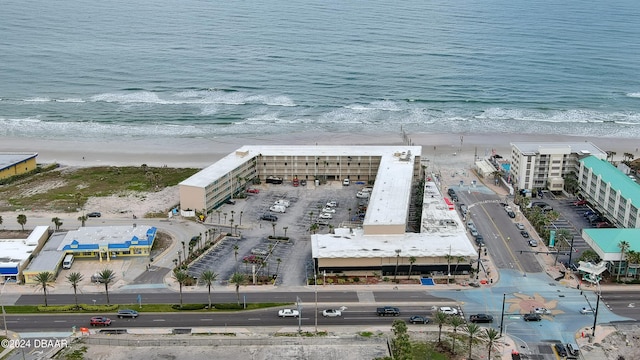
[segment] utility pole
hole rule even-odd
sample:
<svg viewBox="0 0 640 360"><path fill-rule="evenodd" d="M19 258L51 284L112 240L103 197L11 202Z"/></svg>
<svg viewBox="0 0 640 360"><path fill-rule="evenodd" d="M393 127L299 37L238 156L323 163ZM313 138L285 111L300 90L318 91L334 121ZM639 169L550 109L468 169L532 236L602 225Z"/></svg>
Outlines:
<svg viewBox="0 0 640 360"><path fill-rule="evenodd" d="M503 293L502 310L501 314L500 331L500 336L502 336L503 330L504 319L505 305L505 301L506 293Z"/></svg>

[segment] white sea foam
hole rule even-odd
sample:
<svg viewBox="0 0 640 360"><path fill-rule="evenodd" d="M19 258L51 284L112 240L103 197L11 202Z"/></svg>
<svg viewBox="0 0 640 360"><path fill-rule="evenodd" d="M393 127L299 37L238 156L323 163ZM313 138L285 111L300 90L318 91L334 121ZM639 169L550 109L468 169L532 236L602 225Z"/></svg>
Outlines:
<svg viewBox="0 0 640 360"><path fill-rule="evenodd" d="M627 93L626 96L629 97L636 98L640 98L640 92L635 92L633 93Z"/></svg>
<svg viewBox="0 0 640 360"><path fill-rule="evenodd" d="M81 103L86 102L82 99L78 98L67 98L65 99L61 99L55 100L55 101L63 103Z"/></svg>

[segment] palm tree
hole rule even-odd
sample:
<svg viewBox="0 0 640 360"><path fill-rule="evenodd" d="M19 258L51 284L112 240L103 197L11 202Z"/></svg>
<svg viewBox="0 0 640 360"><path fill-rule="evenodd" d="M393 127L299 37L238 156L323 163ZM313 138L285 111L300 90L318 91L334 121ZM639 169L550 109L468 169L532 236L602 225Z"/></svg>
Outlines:
<svg viewBox="0 0 640 360"><path fill-rule="evenodd" d="M60 227L63 223L59 217L54 217L53 219L52 217L52 222L53 222L56 228L56 230L59 230Z"/></svg>
<svg viewBox="0 0 640 360"><path fill-rule="evenodd" d="M201 277L200 275L199 281L207 286L208 290L208 307L209 311L212 307L211 294L211 289L214 283L218 276L218 274L210 270L205 270L207 271L202 272Z"/></svg>
<svg viewBox="0 0 640 360"><path fill-rule="evenodd" d="M83 215L77 218L78 221L81 221L81 226L84 227L86 222L88 218L86 215Z"/></svg>
<svg viewBox="0 0 640 360"><path fill-rule="evenodd" d="M465 322L464 318L463 318L459 316L451 316L449 322L450 324L453 328L452 347L452 352L455 356L455 345L457 337L457 330L460 326L464 324Z"/></svg>
<svg viewBox="0 0 640 360"><path fill-rule="evenodd" d="M230 211L231 215L231 220L233 223L235 212L234 210L233 210Z"/></svg>
<svg viewBox="0 0 640 360"><path fill-rule="evenodd" d="M239 216L239 225L243 224L242 223L242 219L243 211L240 211Z"/></svg>
<svg viewBox="0 0 640 360"><path fill-rule="evenodd" d="M396 265L394 275L394 282L396 282L397 272L398 272L399 260L400 255L401 251L401 249L397 249L395 250L396 256Z"/></svg>
<svg viewBox="0 0 640 360"><path fill-rule="evenodd" d="M115 273L113 270L109 269L105 269L97 273L98 277L98 281L104 284L107 301L107 305L110 305L110 301L109 297L108 288L109 284L113 281L115 277Z"/></svg>
<svg viewBox="0 0 640 360"><path fill-rule="evenodd" d="M236 243L233 247L234 252L235 262L236 271L237 273L238 262L237 258L239 250L239 247Z"/></svg>
<svg viewBox="0 0 640 360"><path fill-rule="evenodd" d="M473 323L469 323L462 329L468 334L469 338L469 359L471 359L472 346L474 338L480 331L482 329L477 324Z"/></svg>
<svg viewBox="0 0 640 360"><path fill-rule="evenodd" d="M619 267L616 281L620 282L619 281L620 276L622 267L622 263L624 259L625 254L630 247L630 245L628 241L620 241L618 245L621 251L620 258Z"/></svg>
<svg viewBox="0 0 640 360"><path fill-rule="evenodd" d="M53 273L48 271L44 271L37 274L34 279L36 281L37 285L43 289L44 296L45 306L48 306L47 295L47 288L48 286L52 286L51 283L53 283L55 279L55 277Z"/></svg>
<svg viewBox="0 0 640 360"><path fill-rule="evenodd" d="M454 268L454 279L457 272L458 265L462 262L466 260L464 256L457 256L456 259L456 266Z"/></svg>
<svg viewBox="0 0 640 360"><path fill-rule="evenodd" d="M18 224L20 224L22 228L22 230L24 230L24 226L27 222L27 218L26 215L22 214L20 214L17 216L17 220Z"/></svg>
<svg viewBox="0 0 640 360"><path fill-rule="evenodd" d="M182 293L183 287L188 280L189 279L189 275L184 270L174 269L174 273L173 276L178 283L179 284L180 304L181 309L183 305L183 298Z"/></svg>
<svg viewBox="0 0 640 360"><path fill-rule="evenodd" d="M449 322L449 316L446 314L442 312L438 311L435 315L434 320L435 322L438 326L438 343L441 343L441 337L442 329L443 325Z"/></svg>
<svg viewBox="0 0 640 360"><path fill-rule="evenodd" d="M226 224L227 219L227 215L229 215L225 212L223 213L224 217L224 223Z"/></svg>
<svg viewBox="0 0 640 360"><path fill-rule="evenodd" d="M77 272L71 272L66 278L67 280L71 285L74 291L75 302L76 308L77 309L79 308L77 296L77 288L79 284L83 279L83 275Z"/></svg>
<svg viewBox="0 0 640 360"><path fill-rule="evenodd" d="M277 263L276 275L278 275L279 271L279 267L282 261L281 258L278 258L276 259Z"/></svg>
<svg viewBox="0 0 640 360"><path fill-rule="evenodd" d="M275 229L276 225L275 223L274 223L270 224L272 225L273 232L273 236L275 239L276 235Z"/></svg>
<svg viewBox="0 0 640 360"><path fill-rule="evenodd" d="M491 352L494 347L499 343L500 335L500 334L496 329L492 328L485 328L485 339L487 343L488 355L487 359L491 359Z"/></svg>
<svg viewBox="0 0 640 360"><path fill-rule="evenodd" d="M413 264L417 261L417 258L413 256L410 256L409 259L410 264L409 271L407 279L410 279L411 275L412 268Z"/></svg>
<svg viewBox="0 0 640 360"><path fill-rule="evenodd" d="M221 213L221 210L216 210L216 212L218 215L218 224L220 224L221 220L221 215L220 217Z"/></svg>
<svg viewBox="0 0 640 360"><path fill-rule="evenodd" d="M286 236L288 228L286 225L284 228L283 226L284 234L285 239L287 235Z"/></svg>
<svg viewBox="0 0 640 360"><path fill-rule="evenodd" d="M239 273L237 272L232 275L232 277L229 281L230 283L235 284L235 288L237 297L237 304L240 305L239 289L241 285L245 285L247 281L247 278L245 274Z"/></svg>
<svg viewBox="0 0 640 360"><path fill-rule="evenodd" d="M3 221L2 216L0 216L0 225L2 225Z"/></svg>

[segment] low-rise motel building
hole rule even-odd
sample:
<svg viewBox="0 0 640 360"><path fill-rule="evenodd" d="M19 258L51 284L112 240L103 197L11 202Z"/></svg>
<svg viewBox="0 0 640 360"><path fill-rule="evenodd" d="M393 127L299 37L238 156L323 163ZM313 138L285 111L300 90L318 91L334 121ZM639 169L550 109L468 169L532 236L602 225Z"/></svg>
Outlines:
<svg viewBox="0 0 640 360"><path fill-rule="evenodd" d="M9 178L13 176L20 175L35 170L37 166L36 158L39 154L35 153L8 153L4 152L0 154L0 180Z"/></svg>
<svg viewBox="0 0 640 360"><path fill-rule="evenodd" d="M181 209L210 212L257 180L261 182L276 178L286 182L295 179L317 182L349 180L374 184L362 226L355 228L335 228L333 234L311 234L312 254L318 273L336 272L364 274L380 273L384 275L397 274L437 274L447 277L456 274L469 275L474 258L479 255L468 237L462 221L451 204L447 204L438 187L438 180L430 176L426 177L421 165L421 146L244 146L179 184ZM423 187L418 193L423 194L421 232L407 232L412 190L417 186Z"/></svg>

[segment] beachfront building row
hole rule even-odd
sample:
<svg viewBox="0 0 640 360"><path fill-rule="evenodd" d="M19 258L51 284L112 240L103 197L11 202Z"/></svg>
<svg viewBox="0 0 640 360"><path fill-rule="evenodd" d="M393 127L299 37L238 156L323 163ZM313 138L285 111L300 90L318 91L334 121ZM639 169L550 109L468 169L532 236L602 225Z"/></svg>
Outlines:
<svg viewBox="0 0 640 360"><path fill-rule="evenodd" d="M35 153L0 153L0 180L30 172L36 169L37 165L36 158L39 154Z"/></svg>
<svg viewBox="0 0 640 360"><path fill-rule="evenodd" d="M395 155L400 156L402 152L411 156L412 179L417 179L420 173L420 159L421 147L411 146L401 148L381 146L244 146L190 177L179 184L181 210L195 210L210 213L227 200L244 191L246 187L257 182L267 182L268 177L279 179L285 182L290 182L294 179L323 183L327 181L349 179L355 182L361 181L368 183L374 182L382 165L383 158Z"/></svg>
<svg viewBox="0 0 640 360"><path fill-rule="evenodd" d="M606 159L607 153L590 142L566 143L544 143L520 142L511 144L511 150L509 175L511 182L517 190L525 189L535 193L539 190L562 191L564 187L564 177L571 173L577 174L580 168L580 159L590 156L600 159Z"/></svg>
<svg viewBox="0 0 640 360"><path fill-rule="evenodd" d="M456 212L446 204L435 183L429 181L422 212L424 219L422 233L408 233L407 229L412 190L424 177L421 161L422 148L418 146L244 146L179 184L181 209L203 209L210 212L256 179L263 183L270 177L289 182L295 178L313 183L349 179L353 182L373 184L366 213L361 228L336 228L332 234L315 234L311 236L312 254L318 272L341 272L366 275L377 273L384 275L399 273L417 273L436 272L447 274L456 271L461 273L469 272L473 258L478 254L467 236L463 225Z"/></svg>

